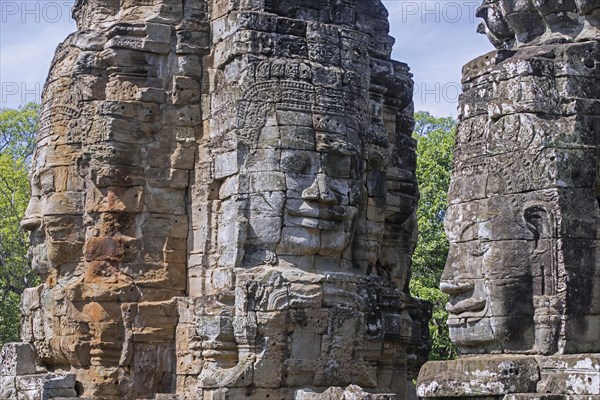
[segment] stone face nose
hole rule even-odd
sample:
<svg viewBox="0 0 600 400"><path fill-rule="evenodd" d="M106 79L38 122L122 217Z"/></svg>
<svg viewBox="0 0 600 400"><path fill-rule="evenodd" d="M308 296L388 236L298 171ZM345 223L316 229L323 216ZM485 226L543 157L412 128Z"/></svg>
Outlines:
<svg viewBox="0 0 600 400"><path fill-rule="evenodd" d="M451 244L446 264L441 277L439 287L441 291L449 295L456 295L473 290L474 286L473 274L469 272L469 264L465 260L461 259L462 252L460 247L455 244Z"/></svg>
<svg viewBox="0 0 600 400"><path fill-rule="evenodd" d="M319 187L317 180L316 178L311 185L302 192L302 198L305 200L318 200L320 196Z"/></svg>
<svg viewBox="0 0 600 400"><path fill-rule="evenodd" d="M20 225L21 229L25 231L32 232L41 226L41 217L37 216L26 216L22 221L21 219Z"/></svg>
<svg viewBox="0 0 600 400"><path fill-rule="evenodd" d="M23 218L20 223L20 227L25 231L33 232L41 226L42 222L41 211L41 206L40 201L37 197L32 197L29 202L27 209Z"/></svg>
<svg viewBox="0 0 600 400"><path fill-rule="evenodd" d="M330 184L327 177L322 173L318 173L315 179L311 185L301 193L304 200L310 200L317 201L322 203L331 204L335 204L338 200L334 192L330 189Z"/></svg>

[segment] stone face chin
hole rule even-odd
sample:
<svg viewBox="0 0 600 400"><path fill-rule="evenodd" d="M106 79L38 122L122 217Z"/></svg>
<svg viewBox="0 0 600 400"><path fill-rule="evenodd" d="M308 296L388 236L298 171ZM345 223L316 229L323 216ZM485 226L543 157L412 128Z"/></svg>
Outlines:
<svg viewBox="0 0 600 400"><path fill-rule="evenodd" d="M461 353L459 360L425 363L418 380L418 395L424 398L501 398L506 399L559 398L600 395L596 355L600 350L596 326L599 322L600 303L595 295L600 285L598 255L600 216L598 185L598 127L600 111L597 106L600 51L597 4L574 1L561 2L485 1L477 13L486 21L481 29L499 49L469 62L463 69L463 88L452 178L445 224L450 244L450 251L440 287L449 297L449 334Z"/></svg>
<svg viewBox="0 0 600 400"><path fill-rule="evenodd" d="M25 291L22 301L22 343L8 345L1 354L0 398L187 399L404 399L415 394L412 382L428 354L430 305L410 297L407 287L411 256L415 245L416 169L411 75L407 65L392 60L387 12L379 0L353 2L151 0L147 1L81 0L73 7L78 30L58 47L45 88L31 178L32 199L21 226L31 232L31 263L44 284Z"/></svg>

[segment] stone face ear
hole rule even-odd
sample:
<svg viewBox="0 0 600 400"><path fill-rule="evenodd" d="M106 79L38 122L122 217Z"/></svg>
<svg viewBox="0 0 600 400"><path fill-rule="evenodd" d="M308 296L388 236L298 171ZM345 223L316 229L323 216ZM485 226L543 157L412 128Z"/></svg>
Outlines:
<svg viewBox="0 0 600 400"><path fill-rule="evenodd" d="M536 242L536 246L540 238L547 238L551 234L550 229L551 217L547 209L548 205L541 203L531 203L525 205L523 211L523 219L526 225L533 235Z"/></svg>
<svg viewBox="0 0 600 400"><path fill-rule="evenodd" d="M558 350L559 330L561 318L561 311L564 307L558 290L559 275L557 261L557 250L555 245L554 218L550 204L541 202L532 202L525 205L523 211L523 218L527 226L534 236L535 246L531 256L531 269L533 285L534 326L535 332L535 349L538 353L546 355L553 354Z"/></svg>

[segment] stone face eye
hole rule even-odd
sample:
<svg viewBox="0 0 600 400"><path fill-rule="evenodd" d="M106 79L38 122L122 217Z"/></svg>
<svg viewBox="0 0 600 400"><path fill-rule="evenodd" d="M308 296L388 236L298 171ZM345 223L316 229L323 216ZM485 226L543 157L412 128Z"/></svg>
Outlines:
<svg viewBox="0 0 600 400"><path fill-rule="evenodd" d="M325 153L321 155L321 166L322 172L326 175L330 177L341 178L353 178L355 177L352 170L352 159L350 156L340 153Z"/></svg>
<svg viewBox="0 0 600 400"><path fill-rule="evenodd" d="M47 170L37 175L39 180L38 182L39 186L42 190L42 194L47 194L51 193L55 191L54 178L54 172L51 170Z"/></svg>
<svg viewBox="0 0 600 400"><path fill-rule="evenodd" d="M282 157L281 164L282 170L285 172L290 172L302 174L310 174L312 169L313 163L311 159L310 155L305 152L292 152L286 154Z"/></svg>

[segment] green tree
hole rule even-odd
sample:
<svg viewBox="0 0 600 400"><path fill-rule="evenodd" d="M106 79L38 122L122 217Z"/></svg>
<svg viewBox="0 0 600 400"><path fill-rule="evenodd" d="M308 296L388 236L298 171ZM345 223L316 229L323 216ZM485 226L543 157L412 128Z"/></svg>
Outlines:
<svg viewBox="0 0 600 400"><path fill-rule="evenodd" d="M449 297L438 289L440 279L447 257L449 246L444 230L443 224L447 205L447 196L450 180L456 121L451 118L437 118L426 112L416 112L415 117L416 124L413 136L417 141L417 179L419 184L420 198L417 212L419 235L419 241L413 257L413 270L411 284L411 292L417 297L432 302L434 306L430 327L433 343L431 359L448 359L456 357L457 353L456 349L450 341L446 322L447 314L445 307Z"/></svg>
<svg viewBox="0 0 600 400"><path fill-rule="evenodd" d="M30 103L18 109L0 109L0 344L19 339L19 310L20 296L25 288L33 285L36 281L36 276L29 268L27 260L28 242L26 233L21 230L19 224L25 212L29 200L30 192L28 181L28 172L35 142L35 130L38 119L39 106L34 103Z"/></svg>
<svg viewBox="0 0 600 400"><path fill-rule="evenodd" d="M35 103L29 103L17 109L0 109L0 154L10 154L14 160L25 160L28 166L32 156L35 144L35 132L38 121L39 108L39 104Z"/></svg>

